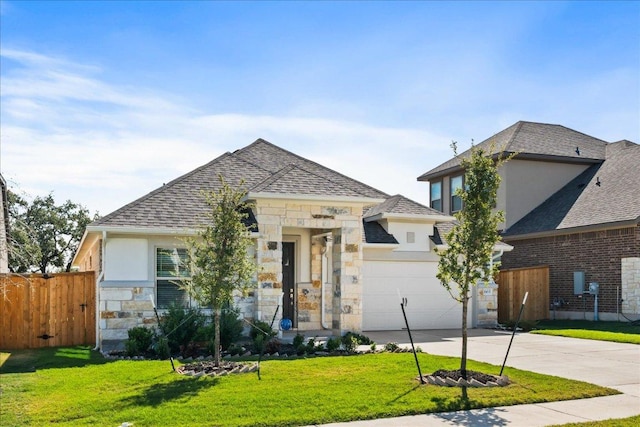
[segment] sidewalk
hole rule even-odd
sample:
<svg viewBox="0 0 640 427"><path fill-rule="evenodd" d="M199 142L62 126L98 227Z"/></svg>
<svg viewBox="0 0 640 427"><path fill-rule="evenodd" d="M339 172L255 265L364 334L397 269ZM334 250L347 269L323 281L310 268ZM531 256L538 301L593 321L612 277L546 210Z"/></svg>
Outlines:
<svg viewBox="0 0 640 427"><path fill-rule="evenodd" d="M516 334L506 365L515 368L587 382L616 389L624 393L619 395L567 401L501 407L373 420L328 424L324 427L350 427L474 426L499 426L532 427L629 417L640 414L640 346L636 345L529 334ZM499 331L475 329L469 331L468 358L497 365L502 365L511 334ZM461 349L461 339L457 330L412 331L414 343L427 353L458 357ZM407 347L409 341L406 331L368 332L367 336L381 345L388 342L398 342Z"/></svg>

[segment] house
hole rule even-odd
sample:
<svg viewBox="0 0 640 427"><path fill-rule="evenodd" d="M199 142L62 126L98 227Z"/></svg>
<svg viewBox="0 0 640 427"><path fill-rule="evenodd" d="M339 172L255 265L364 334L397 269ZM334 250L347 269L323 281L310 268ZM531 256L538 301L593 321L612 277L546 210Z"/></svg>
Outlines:
<svg viewBox="0 0 640 427"><path fill-rule="evenodd" d="M187 295L174 284L177 275L188 278L189 271L180 270L180 260L186 256L184 238L195 234L207 210L201 191L216 189L219 174L235 187L243 180L253 207L250 217L257 227L253 252L258 267L253 291L234 298L243 318L267 321L289 318L298 331L314 331L326 329L333 334L355 331L400 329L404 327L399 295L408 299L407 316L413 328L459 328L461 319L461 307L436 280L437 260L432 239L435 223L451 221L452 217L398 195L392 196L276 146L260 138L244 148L225 154L88 225L73 263L80 271L97 270L98 319L97 326L98 345L104 349L119 345L131 327L155 323L150 297L163 309L176 300L190 304ZM488 296L469 317L469 327L496 321L494 297Z"/></svg>
<svg viewBox="0 0 640 427"><path fill-rule="evenodd" d="M8 249L9 227L8 200L7 195L8 190L6 182L0 173L0 274L9 272L8 261Z"/></svg>
<svg viewBox="0 0 640 427"><path fill-rule="evenodd" d="M514 157L499 169L502 180L498 193L497 208L505 211L505 220L501 227L503 240L515 248L502 257L502 269L548 265L550 270L550 306L557 318L613 320L636 319L640 316L640 226L640 145L626 140L610 143L558 125L520 121L477 145L496 155L516 153ZM465 184L459 158L453 158L418 177L419 181L429 182L431 207L450 216L462 207L454 191ZM589 294L589 283L598 283L597 304L594 289Z"/></svg>

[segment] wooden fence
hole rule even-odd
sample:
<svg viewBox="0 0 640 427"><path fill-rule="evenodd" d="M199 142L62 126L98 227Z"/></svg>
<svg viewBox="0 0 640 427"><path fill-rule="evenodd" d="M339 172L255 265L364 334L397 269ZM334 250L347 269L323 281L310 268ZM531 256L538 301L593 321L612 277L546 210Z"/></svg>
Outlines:
<svg viewBox="0 0 640 427"><path fill-rule="evenodd" d="M499 286L498 291L498 322L503 323L516 320L520 310L525 293L529 293L521 319L531 321L545 319L549 318L549 266L537 266L539 267L522 268L503 270L499 272L497 282Z"/></svg>
<svg viewBox="0 0 640 427"><path fill-rule="evenodd" d="M48 276L36 274L28 275L6 274L0 275L0 349L18 349L65 346L88 344L95 344L95 272L83 272L81 273L53 273Z"/></svg>

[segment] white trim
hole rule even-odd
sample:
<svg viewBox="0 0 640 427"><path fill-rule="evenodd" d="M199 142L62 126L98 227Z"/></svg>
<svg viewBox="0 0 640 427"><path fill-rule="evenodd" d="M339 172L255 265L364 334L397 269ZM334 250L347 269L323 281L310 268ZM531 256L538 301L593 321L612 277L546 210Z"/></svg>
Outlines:
<svg viewBox="0 0 640 427"><path fill-rule="evenodd" d="M188 228L176 228L160 227L156 228L142 227L112 226L99 226L101 225L94 226L88 225L85 233L100 232L104 231L109 233L130 234L164 235L197 235L197 230Z"/></svg>
<svg viewBox="0 0 640 427"><path fill-rule="evenodd" d="M401 220L413 222L449 222L455 220L455 217L442 214L442 215L435 214L431 215L419 214L386 213L380 213L375 215L364 218L364 221L369 222L377 221L382 219Z"/></svg>
<svg viewBox="0 0 640 427"><path fill-rule="evenodd" d="M395 244L391 243L368 243L366 242L362 244L363 249L375 249L386 250L384 249L393 250L399 248L401 245L398 243Z"/></svg>

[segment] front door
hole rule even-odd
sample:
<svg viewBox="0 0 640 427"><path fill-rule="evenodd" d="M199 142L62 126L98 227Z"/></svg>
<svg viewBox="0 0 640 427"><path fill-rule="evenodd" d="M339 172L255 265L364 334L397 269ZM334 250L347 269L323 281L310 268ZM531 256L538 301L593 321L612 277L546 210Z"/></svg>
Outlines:
<svg viewBox="0 0 640 427"><path fill-rule="evenodd" d="M283 318L287 318L291 320L293 327L297 327L296 304L295 267L295 244L292 242L282 242L282 267L283 281L282 286L284 295L283 298Z"/></svg>

